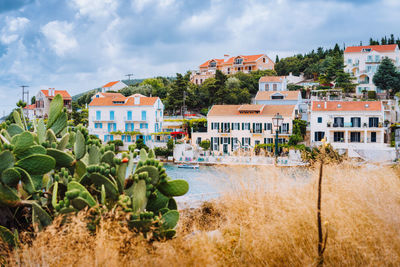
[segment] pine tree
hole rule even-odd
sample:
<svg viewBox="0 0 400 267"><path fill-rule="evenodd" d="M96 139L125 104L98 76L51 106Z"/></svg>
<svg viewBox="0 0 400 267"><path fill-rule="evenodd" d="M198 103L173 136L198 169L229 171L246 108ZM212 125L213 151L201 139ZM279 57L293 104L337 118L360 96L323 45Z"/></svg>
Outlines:
<svg viewBox="0 0 400 267"><path fill-rule="evenodd" d="M389 58L385 57L381 62L379 66L377 71L373 77L373 82L376 86L382 90L386 90L387 98L400 90L400 74L393 63Z"/></svg>
<svg viewBox="0 0 400 267"><path fill-rule="evenodd" d="M279 61L279 56L277 54L276 57L275 63L278 63Z"/></svg>

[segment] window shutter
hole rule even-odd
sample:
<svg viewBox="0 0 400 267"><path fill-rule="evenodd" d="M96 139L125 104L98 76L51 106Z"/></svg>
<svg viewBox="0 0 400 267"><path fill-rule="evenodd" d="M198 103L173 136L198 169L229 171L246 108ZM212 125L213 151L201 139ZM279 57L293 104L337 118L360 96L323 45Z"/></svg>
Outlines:
<svg viewBox="0 0 400 267"><path fill-rule="evenodd" d="M244 130L244 123L242 123L242 130Z"/></svg>
<svg viewBox="0 0 400 267"><path fill-rule="evenodd" d="M211 138L211 151L213 151L213 147L214 141L213 143L214 140L212 136Z"/></svg>
<svg viewBox="0 0 400 267"><path fill-rule="evenodd" d="M233 147L234 143L233 136L231 139L231 151L233 151Z"/></svg>
<svg viewBox="0 0 400 267"><path fill-rule="evenodd" d="M217 123L217 128L219 131L220 127L220 123Z"/></svg>
<svg viewBox="0 0 400 267"><path fill-rule="evenodd" d="M264 144L266 144L266 138L264 138Z"/></svg>
<svg viewBox="0 0 400 267"><path fill-rule="evenodd" d="M244 137L242 137L242 146L244 146Z"/></svg>
<svg viewBox="0 0 400 267"><path fill-rule="evenodd" d="M224 143L223 142L223 137L220 137L220 144Z"/></svg>

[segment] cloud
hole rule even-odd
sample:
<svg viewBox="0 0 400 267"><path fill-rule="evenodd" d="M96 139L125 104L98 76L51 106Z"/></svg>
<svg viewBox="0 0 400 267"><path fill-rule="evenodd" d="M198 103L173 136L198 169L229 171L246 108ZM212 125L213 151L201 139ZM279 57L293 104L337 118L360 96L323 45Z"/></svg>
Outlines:
<svg viewBox="0 0 400 267"><path fill-rule="evenodd" d="M118 5L118 2L114 0L72 0L72 3L74 7L78 10L78 14L81 16L88 16L88 17L93 19L106 17L113 13L116 9Z"/></svg>
<svg viewBox="0 0 400 267"><path fill-rule="evenodd" d="M250 0L246 1L224 0L179 1L175 0L53 0L49 1L37 0L0 0L0 12L7 12L7 16L0 14L0 96L8 96L10 104L17 102L18 93L10 95L10 90L24 84L28 84L32 96L40 89L51 87L69 90L72 95L89 89L98 87L111 80L124 79L126 73L133 73L136 79L161 75L170 76L198 68L199 64L210 58L219 58L227 53L231 55L265 53L274 60L276 53L280 58L298 53L305 53L320 46L333 47L335 43L350 45L357 44L361 41L368 42L369 37L376 38L398 32L400 5L398 0ZM0 115L2 107L0 102Z"/></svg>
<svg viewBox="0 0 400 267"><path fill-rule="evenodd" d="M24 17L6 17L5 20L5 25L1 30L0 37L0 41L4 44L8 45L15 41L19 39L20 34L25 28L29 22L29 19L28 19Z"/></svg>
<svg viewBox="0 0 400 267"><path fill-rule="evenodd" d="M78 47L78 43L73 35L73 24L65 21L51 21L42 27L41 30L48 42L48 44L55 52L59 56L64 56L68 52L73 49Z"/></svg>

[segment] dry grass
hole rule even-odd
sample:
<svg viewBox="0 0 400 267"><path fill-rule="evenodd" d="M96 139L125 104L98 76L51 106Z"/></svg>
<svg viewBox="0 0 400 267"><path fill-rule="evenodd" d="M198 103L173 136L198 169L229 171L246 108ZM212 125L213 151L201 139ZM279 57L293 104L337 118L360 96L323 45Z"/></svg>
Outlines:
<svg viewBox="0 0 400 267"><path fill-rule="evenodd" d="M317 172L313 172L311 179L303 178L303 174L293 170L287 170L284 175L278 170L269 168L254 170L239 168L230 168L232 179L231 191L216 201L204 204L200 209L184 211L179 226L177 238L171 241L151 243L134 235L116 222L111 220L103 221L100 229L96 235L91 235L86 229L82 216L75 218L72 223L62 227L57 223L38 235L31 245L26 245L9 256L10 265L36 266L40 265L57 266L219 266L310 266L316 265L317 255L317 227L316 222ZM388 167L358 168L345 164L334 166L325 166L322 193L322 218L326 223L323 229L329 228L328 244L325 254L325 264L329 266L400 266L400 181L397 171Z"/></svg>

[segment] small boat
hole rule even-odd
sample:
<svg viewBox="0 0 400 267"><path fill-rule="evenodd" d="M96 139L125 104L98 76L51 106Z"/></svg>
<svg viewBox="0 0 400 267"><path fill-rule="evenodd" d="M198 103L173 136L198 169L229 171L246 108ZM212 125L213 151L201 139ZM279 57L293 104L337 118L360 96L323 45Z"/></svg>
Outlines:
<svg viewBox="0 0 400 267"><path fill-rule="evenodd" d="M180 164L176 167L180 168L193 169L199 169L199 165L195 164L196 165L192 164Z"/></svg>

